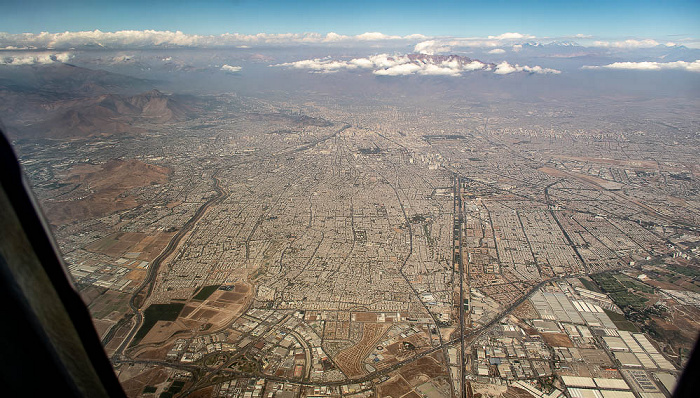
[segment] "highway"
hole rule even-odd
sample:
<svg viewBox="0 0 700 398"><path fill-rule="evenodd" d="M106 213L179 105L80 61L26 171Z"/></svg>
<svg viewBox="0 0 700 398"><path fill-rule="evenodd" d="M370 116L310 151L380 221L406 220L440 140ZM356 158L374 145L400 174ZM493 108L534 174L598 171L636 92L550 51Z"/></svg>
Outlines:
<svg viewBox="0 0 700 398"><path fill-rule="evenodd" d="M460 368L459 372L460 380L460 398L466 398L465 380L464 373L466 369L464 330L464 265L462 253L462 228L464 220L461 192L461 178L458 176L454 176L454 210L455 221L453 233L458 236L457 245L453 251L453 257L456 261L458 265L459 279L459 319L460 325L459 329L460 353Z"/></svg>
<svg viewBox="0 0 700 398"><path fill-rule="evenodd" d="M447 351L448 345L444 342L438 326L439 324L436 317L421 298L419 293L403 271L407 264L414 250L413 243L413 234L411 222L406 212L405 207L398 190L398 178L396 184L389 183L389 185L392 189L400 206L405 223L406 223L409 237L409 251L402 263L399 272L402 277L424 309L430 316L436 328L439 341L437 348L442 349L444 358L449 358ZM389 181L379 170L375 169L373 170L385 180ZM450 377L450 384L452 384L452 380Z"/></svg>
<svg viewBox="0 0 700 398"><path fill-rule="evenodd" d="M153 291L158 270L164 261L176 251L182 240L194 227L210 207L225 200L228 194L221 184L218 169L211 177L214 183L215 194L199 207L195 213L170 241L166 247L154 260L149 268L145 279L131 297L129 305L134 316L134 324L127 336L117 349L112 358L113 363L139 363L157 365L191 371L196 379L208 373L229 375L233 377L252 377L307 386L339 386L349 384L357 384L374 380L384 377L406 365L439 351L443 351L443 356L447 360L446 349L459 343L460 349L460 398L466 398L466 389L464 383L466 359L465 350L476 340L504 318L515 308L521 304L543 285L563 278L554 278L543 280L481 327L466 332L464 326L464 266L461 254L463 216L461 198L461 177L455 173L454 199L455 213L455 234L459 241L456 245L460 251L453 253L455 261L459 268L460 278L460 328L458 336L446 342L439 333L439 344L385 368L380 369L358 378L350 378L338 381L312 382L308 380L310 360L307 356L306 378L299 380L264 374L259 371L249 373L237 371L229 368L215 368L201 364L183 364L178 362L147 360L130 360L123 354L143 323L143 314L141 308ZM413 236L410 223L398 190L397 183L389 184L396 196L408 228L409 238L409 251L400 268L400 273L417 297L418 293L402 271L413 251ZM294 152L308 149L335 136L351 126L345 125L335 133L289 151ZM419 301L437 324L435 317L418 297ZM114 335L110 329L109 335Z"/></svg>
<svg viewBox="0 0 700 398"><path fill-rule="evenodd" d="M115 352L113 356L113 361L121 357L124 351L128 346L143 323L143 315L140 307L151 294L155 284L155 279L159 268L163 261L171 255L177 248L180 242L193 228L205 213L208 208L215 204L223 201L228 195L217 177L219 171L217 170L212 176L214 183L215 194L199 207L195 213L170 241L166 247L154 260L148 269L146 277L139 287L135 290L129 302L129 305L134 316L135 323L127 336ZM147 288L146 292L142 299L141 303L137 303L138 296Z"/></svg>
<svg viewBox="0 0 700 398"><path fill-rule="evenodd" d="M382 377L422 358L457 344L464 344L468 346L496 325L514 309L528 299L540 288L548 283L576 276L576 274L564 277L552 278L541 282L534 286L524 295L498 314L485 325L473 330L462 338L455 338L419 353L411 357L398 362L388 367L381 369L358 378L351 378L338 381L318 382L302 381L264 374L260 372L248 373L226 368L218 368L208 367L204 365L184 364L177 362L150 360L133 360L117 358L112 359L115 364L125 363L144 364L156 365L190 371L196 375L205 374L212 371L226 374L236 377L258 378L304 386L324 386L335 387L350 384L358 384L374 380Z"/></svg>

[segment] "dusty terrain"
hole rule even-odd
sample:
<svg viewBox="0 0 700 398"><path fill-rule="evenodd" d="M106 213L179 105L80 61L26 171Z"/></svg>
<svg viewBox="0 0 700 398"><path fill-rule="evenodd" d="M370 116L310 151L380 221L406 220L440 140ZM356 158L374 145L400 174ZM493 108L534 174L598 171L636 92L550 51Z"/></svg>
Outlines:
<svg viewBox="0 0 700 398"><path fill-rule="evenodd" d="M164 167L149 164L136 160L122 160L114 159L102 165L95 165L83 164L74 166L69 173L61 178L62 183L75 185L71 192L48 200L43 203L44 211L51 223L55 225L61 225L78 220L101 217L116 211L133 208L140 204L136 194L129 192L135 188L164 183L168 180L170 170Z"/></svg>

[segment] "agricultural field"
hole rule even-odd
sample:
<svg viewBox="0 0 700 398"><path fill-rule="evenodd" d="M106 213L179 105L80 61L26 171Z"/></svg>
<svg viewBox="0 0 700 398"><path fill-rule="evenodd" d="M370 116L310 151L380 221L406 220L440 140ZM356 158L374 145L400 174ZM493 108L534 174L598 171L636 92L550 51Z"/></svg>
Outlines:
<svg viewBox="0 0 700 398"><path fill-rule="evenodd" d="M175 321L184 307L184 303L171 303L169 304L153 304L144 310L144 319L143 324L134 337L134 341L137 343L149 332L158 321Z"/></svg>

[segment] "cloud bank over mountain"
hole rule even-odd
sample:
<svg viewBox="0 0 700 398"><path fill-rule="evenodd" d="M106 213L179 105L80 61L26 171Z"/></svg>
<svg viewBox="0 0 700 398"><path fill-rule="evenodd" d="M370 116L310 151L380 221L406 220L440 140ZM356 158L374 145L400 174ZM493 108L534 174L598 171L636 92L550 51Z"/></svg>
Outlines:
<svg viewBox="0 0 700 398"><path fill-rule="evenodd" d="M221 68L221 70L227 72L231 73L235 73L241 71L242 69L242 67L238 66L233 66L226 64L224 64Z"/></svg>
<svg viewBox="0 0 700 398"><path fill-rule="evenodd" d="M103 32L99 30L89 31L54 33L43 32L38 34L27 33L13 34L0 32L0 49L14 50L21 49L66 49L99 48L111 49L134 48L220 47L233 47L251 45L282 44L297 44L344 43L353 42L362 43L378 41L411 41L426 40L426 36L418 34L403 36L388 35L378 32L368 32L353 36L343 35L332 32L325 34L311 32L307 33L292 33L274 34L266 33L250 34L228 33L217 35L207 35L187 34L180 31L126 30L111 32Z"/></svg>
<svg viewBox="0 0 700 398"><path fill-rule="evenodd" d="M143 54L151 50L169 50L159 55L159 63L167 63L169 70L215 69L230 74L242 73L250 67L245 61L319 73L332 73L340 71L368 72L378 76L400 76L413 75L458 77L474 71L483 71L501 75L516 73L551 75L586 70L677 70L697 72L700 56L699 41L691 37L676 37L672 42L647 38L613 38L579 34L563 37L537 37L530 34L510 31L502 34L470 37L444 36L428 36L421 34L391 35L374 31L350 36L333 32L278 33L198 35L179 31L125 30L110 32L95 30L82 32L0 34L0 66L51 64L55 62L105 66L132 63L147 69L154 61ZM170 56L180 49L200 49L218 52L212 59L179 58L175 61ZM489 59L491 63L470 58ZM289 51L282 56L280 50ZM403 55L411 51L416 54Z"/></svg>
<svg viewBox="0 0 700 398"><path fill-rule="evenodd" d="M14 53L4 56L0 52L0 65L11 65L16 66L25 65L46 64L50 64L58 62L62 63L66 63L73 57L72 54L66 52L60 53L54 53L37 52L33 53Z"/></svg>
<svg viewBox="0 0 700 398"><path fill-rule="evenodd" d="M465 72L484 71L502 75L519 72L535 74L560 74L558 70L536 66L532 67L528 66L512 65L505 61L497 65L454 55L446 56L423 54L395 55L382 54L363 58L356 58L346 61L328 58L320 59L310 59L278 64L271 66L298 69L305 69L317 73L332 73L344 70L369 70L376 76L400 76L413 75L436 76L451 76L455 77L462 76Z"/></svg>
<svg viewBox="0 0 700 398"><path fill-rule="evenodd" d="M229 47L242 47L260 45L308 45L312 44L331 45L365 44L375 42L396 43L415 46L413 51L426 54L449 53L454 47L475 48L489 48L508 47L534 41L547 42L558 42L570 40L580 40L585 47L616 49L633 48L648 48L661 45L672 46L679 44L694 47L700 47L700 41L691 37L679 38L678 42L663 42L650 38L630 38L623 40L603 40L589 35L579 34L563 37L538 37L530 34L514 32L478 37L438 36L427 36L422 34L390 35L379 32L367 32L355 35L346 35L330 32L324 34L315 32L295 33L263 33L251 34L229 33L210 35L189 34L180 31L136 30L123 30L113 32L93 31L86 31L51 33L10 33L0 32L0 50L36 49L101 49L202 47L206 48Z"/></svg>

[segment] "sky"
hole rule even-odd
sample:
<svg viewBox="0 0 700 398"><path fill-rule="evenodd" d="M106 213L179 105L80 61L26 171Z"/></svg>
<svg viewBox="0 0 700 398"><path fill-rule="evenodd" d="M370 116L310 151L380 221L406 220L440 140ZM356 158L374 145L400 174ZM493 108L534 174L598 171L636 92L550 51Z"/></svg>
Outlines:
<svg viewBox="0 0 700 398"><path fill-rule="evenodd" d="M671 41L676 37L700 37L700 2L696 0L635 1L561 0L420 1L370 0L337 1L325 0L290 1L286 0L220 0L199 2L176 0L126 0L116 1L94 0L0 0L0 32L25 33L80 31L158 30L181 31L188 34L209 35L227 33L274 33L333 32L345 35L356 35L365 32L380 32L391 35L423 34L430 36L476 36L497 35L506 32L519 32L539 37L559 37L580 34L606 38L651 38Z"/></svg>
<svg viewBox="0 0 700 398"><path fill-rule="evenodd" d="M166 48L271 48L291 46L362 48L367 50L362 57L352 60L332 58L331 54L309 53L305 58L281 61L277 66L319 73L371 70L375 74L396 76L410 74L461 76L471 71L486 70L497 74L524 73L550 75L560 74L561 60L589 57L572 67L591 70L700 71L700 0L506 0L472 1L434 0L430 1L392 0L219 0L197 1L171 0L21 0L0 0L0 66L74 61L75 51L100 49L123 50ZM485 57L487 63L420 65L405 57L386 57L387 48L404 53L420 53L426 55L465 54ZM229 73L241 72L242 66L225 64L215 66ZM533 48L533 42L561 48ZM547 63L535 64L538 57L549 57ZM575 42L578 46L562 47L560 42ZM28 55L27 50L46 53Z"/></svg>

